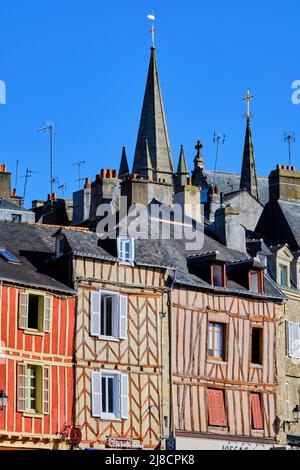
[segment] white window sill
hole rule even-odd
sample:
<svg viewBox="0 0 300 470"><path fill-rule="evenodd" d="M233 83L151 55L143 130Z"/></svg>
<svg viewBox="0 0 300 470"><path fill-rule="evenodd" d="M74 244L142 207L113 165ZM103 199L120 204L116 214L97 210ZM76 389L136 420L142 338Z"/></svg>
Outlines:
<svg viewBox="0 0 300 470"><path fill-rule="evenodd" d="M105 341L116 342L120 342L120 339L115 337L113 337L101 336L97 338L100 340Z"/></svg>
<svg viewBox="0 0 300 470"><path fill-rule="evenodd" d="M103 413L102 415L101 413L100 419L106 421L112 421L121 422L122 420L121 418L116 416L115 414Z"/></svg>
<svg viewBox="0 0 300 470"><path fill-rule="evenodd" d="M44 336L45 333L43 331L35 330L27 329L22 331L24 331L24 334L31 335L40 336Z"/></svg>
<svg viewBox="0 0 300 470"><path fill-rule="evenodd" d="M28 412L23 412L23 416L25 417L34 418L43 419L44 417L44 415L33 411L32 412L30 411L26 411Z"/></svg>

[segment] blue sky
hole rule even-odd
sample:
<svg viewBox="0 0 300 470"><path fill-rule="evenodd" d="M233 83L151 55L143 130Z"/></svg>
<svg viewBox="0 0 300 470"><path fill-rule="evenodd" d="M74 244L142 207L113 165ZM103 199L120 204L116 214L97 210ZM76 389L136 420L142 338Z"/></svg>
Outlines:
<svg viewBox="0 0 300 470"><path fill-rule="evenodd" d="M16 160L20 161L20 174L18 192L22 194L26 167L36 172L30 181L26 202L28 207L32 199L46 197L49 192L48 136L34 132L48 120L55 122L55 175L61 183L68 182L68 197L76 187L77 171L72 165L81 160L87 161L81 173L94 179L101 168L118 168L122 146L126 145L129 161L133 158L149 60L151 40L149 32L151 25L145 16L153 11L157 18L156 44L159 70L173 155L176 166L181 143L185 145L187 158L191 169L195 142L199 137L203 141L206 167L214 167L215 148L212 142L214 131L226 133L226 142L222 149L218 170L240 172L245 129L243 96L249 86L255 98L252 104L254 141L258 173L267 176L277 163L288 164L287 147L283 140L284 131L295 131L298 137L293 147L293 163L300 168L298 163L300 135L300 107L291 103L291 83L300 78L298 46L299 38L300 6L299 0L276 1L266 0L239 1L159 0L54 0L47 2L36 0L2 0L0 16L0 79L5 81L7 88L7 105L0 105L0 163L6 163L13 172Z"/></svg>

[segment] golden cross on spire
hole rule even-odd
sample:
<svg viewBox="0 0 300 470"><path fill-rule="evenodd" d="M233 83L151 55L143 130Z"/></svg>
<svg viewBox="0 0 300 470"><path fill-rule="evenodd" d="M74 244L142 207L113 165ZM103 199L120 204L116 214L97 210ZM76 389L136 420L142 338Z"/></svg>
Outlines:
<svg viewBox="0 0 300 470"><path fill-rule="evenodd" d="M150 32L152 35L152 48L155 48L155 34L156 30L154 22L155 22L155 17L153 13L151 15L147 15L147 18L153 22L152 27L150 31Z"/></svg>
<svg viewBox="0 0 300 470"><path fill-rule="evenodd" d="M251 95L251 93L249 89L248 89L245 97L244 98L245 103L246 101L247 107L247 111L246 116L247 120L251 120L252 115L250 111L250 106L251 102L253 99L253 95Z"/></svg>

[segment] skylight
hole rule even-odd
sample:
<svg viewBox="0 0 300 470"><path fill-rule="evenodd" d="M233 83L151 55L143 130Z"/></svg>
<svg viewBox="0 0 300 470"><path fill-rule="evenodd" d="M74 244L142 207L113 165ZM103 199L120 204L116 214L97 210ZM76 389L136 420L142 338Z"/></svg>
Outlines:
<svg viewBox="0 0 300 470"><path fill-rule="evenodd" d="M0 248L0 256L4 258L7 262L14 263L20 263L19 259L10 252L7 250L3 248Z"/></svg>

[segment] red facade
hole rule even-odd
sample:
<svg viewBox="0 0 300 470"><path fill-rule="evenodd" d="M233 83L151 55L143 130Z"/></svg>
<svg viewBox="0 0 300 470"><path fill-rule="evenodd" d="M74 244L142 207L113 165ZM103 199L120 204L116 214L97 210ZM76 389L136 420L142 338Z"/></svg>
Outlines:
<svg viewBox="0 0 300 470"><path fill-rule="evenodd" d="M21 448L43 447L50 448L59 448L65 445L60 436L65 424L72 425L73 387L73 339L75 320L75 298L67 295L48 292L30 290L31 297L42 299L45 295L51 300L49 332L29 328L20 329L20 296L26 294L26 289L3 284L1 296L0 332L1 346L0 373L0 390L5 391L8 396L8 404L5 410L0 411L0 448L7 446Z"/></svg>

